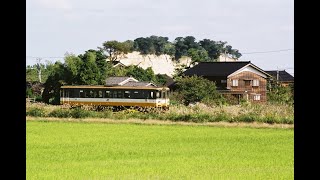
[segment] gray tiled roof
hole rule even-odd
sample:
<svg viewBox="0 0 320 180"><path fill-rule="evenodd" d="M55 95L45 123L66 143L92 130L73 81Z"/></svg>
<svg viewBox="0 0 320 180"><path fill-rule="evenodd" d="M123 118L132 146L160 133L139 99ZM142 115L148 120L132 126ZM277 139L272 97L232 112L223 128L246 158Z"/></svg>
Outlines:
<svg viewBox="0 0 320 180"><path fill-rule="evenodd" d="M108 86L120 85L118 84L120 83L130 78L131 77L108 77L106 80L106 81L105 85Z"/></svg>
<svg viewBox="0 0 320 180"><path fill-rule="evenodd" d="M290 74L284 70L282 71L278 71L279 72L279 76L278 77L280 82L287 81L292 81L292 82L294 81L294 77ZM277 75L277 70L273 70L271 71L264 71L266 72L275 78L273 79L276 79Z"/></svg>
<svg viewBox="0 0 320 180"><path fill-rule="evenodd" d="M135 86L133 87L140 86L140 87L143 86L149 86L147 85L152 86L153 86L152 82L150 85L150 82L134 82L130 81L132 82L128 82L123 85L124 86L129 86L131 87Z"/></svg>
<svg viewBox="0 0 320 180"><path fill-rule="evenodd" d="M193 75L204 76L227 76L245 66L251 62L249 61L240 61L236 62L202 62L195 66L185 71L184 74L189 76Z"/></svg>

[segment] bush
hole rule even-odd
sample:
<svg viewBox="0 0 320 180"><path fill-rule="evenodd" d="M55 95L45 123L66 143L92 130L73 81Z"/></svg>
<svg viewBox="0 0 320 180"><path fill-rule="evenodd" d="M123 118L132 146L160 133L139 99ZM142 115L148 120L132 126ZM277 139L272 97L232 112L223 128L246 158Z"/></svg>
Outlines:
<svg viewBox="0 0 320 180"><path fill-rule="evenodd" d="M41 117L45 117L45 113L44 109L36 107L31 107L26 113L27 116Z"/></svg>
<svg viewBox="0 0 320 180"><path fill-rule="evenodd" d="M178 99L182 99L183 100L183 104L188 105L191 103L201 102L204 99L209 99L213 100L220 99L221 95L216 91L216 88L215 83L209 80L196 76L192 76L190 77L181 77L176 80L177 95Z"/></svg>
<svg viewBox="0 0 320 180"><path fill-rule="evenodd" d="M70 115L72 116L70 117L77 118L84 118L89 117L93 115L95 115L89 111L84 110L78 107L73 109L72 108Z"/></svg>
<svg viewBox="0 0 320 180"><path fill-rule="evenodd" d="M60 109L56 109L51 112L50 112L48 116L51 117L66 118L71 117L71 114L69 109L62 109L58 108Z"/></svg>

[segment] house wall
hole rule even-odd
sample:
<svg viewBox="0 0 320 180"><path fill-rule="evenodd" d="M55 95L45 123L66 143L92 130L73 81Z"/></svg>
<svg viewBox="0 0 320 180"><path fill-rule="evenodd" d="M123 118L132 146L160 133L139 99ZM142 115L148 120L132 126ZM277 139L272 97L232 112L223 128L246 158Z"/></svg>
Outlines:
<svg viewBox="0 0 320 180"><path fill-rule="evenodd" d="M261 77L261 76L249 71L243 71L239 73L229 77L227 81L227 88L230 89L231 93L233 92L231 91L238 91L236 92L243 91L243 92L248 91L243 95L245 99L246 98L246 94L248 94L248 99L253 102L264 102L268 99L266 98L267 84L267 80L263 77ZM259 80L259 86L252 86L252 80L256 80L254 79ZM232 86L232 81L233 79L237 79L238 81L238 86ZM254 100L254 95L256 94L260 94L260 101L256 100ZM245 80L250 81L251 81L249 85L245 85Z"/></svg>
<svg viewBox="0 0 320 180"><path fill-rule="evenodd" d="M209 80L215 82L216 86L218 90L225 90L227 87L227 83L222 83L221 80L225 80L226 82L227 78L226 76L213 76L215 77L208 76L204 76L204 78Z"/></svg>

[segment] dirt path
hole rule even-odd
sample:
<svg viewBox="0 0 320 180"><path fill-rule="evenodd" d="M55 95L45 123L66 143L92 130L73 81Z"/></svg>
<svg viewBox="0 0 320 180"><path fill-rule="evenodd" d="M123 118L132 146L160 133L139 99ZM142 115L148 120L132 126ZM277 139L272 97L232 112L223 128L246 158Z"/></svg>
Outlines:
<svg viewBox="0 0 320 180"><path fill-rule="evenodd" d="M184 122L178 122L159 120L150 119L144 120L138 119L116 120L112 119L94 118L77 119L73 118L63 118L41 117L31 117L27 116L26 119L28 121L53 121L74 122L90 122L101 123L122 124L136 124L157 125L179 125L200 126L207 126L228 127L242 127L263 128L280 128L293 129L295 125L291 124L272 124L253 122L254 123L236 122L232 123L226 122L208 122L204 123Z"/></svg>

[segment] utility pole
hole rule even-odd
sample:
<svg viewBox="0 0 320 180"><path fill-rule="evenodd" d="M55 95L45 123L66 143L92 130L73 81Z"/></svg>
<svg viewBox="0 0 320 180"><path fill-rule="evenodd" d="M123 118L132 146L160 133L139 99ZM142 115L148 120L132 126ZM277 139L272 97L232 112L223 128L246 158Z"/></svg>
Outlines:
<svg viewBox="0 0 320 180"><path fill-rule="evenodd" d="M40 82L41 84L41 63L40 63L42 59L41 58L37 58L36 62L37 61L36 67L38 72L39 83Z"/></svg>
<svg viewBox="0 0 320 180"><path fill-rule="evenodd" d="M277 65L277 83L279 79L279 70Z"/></svg>

